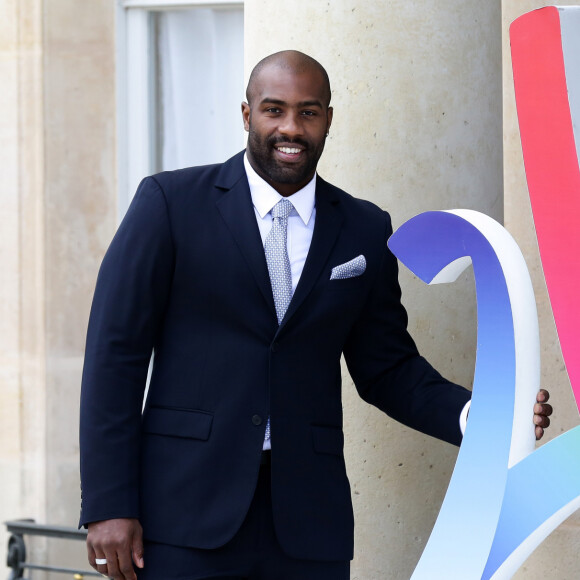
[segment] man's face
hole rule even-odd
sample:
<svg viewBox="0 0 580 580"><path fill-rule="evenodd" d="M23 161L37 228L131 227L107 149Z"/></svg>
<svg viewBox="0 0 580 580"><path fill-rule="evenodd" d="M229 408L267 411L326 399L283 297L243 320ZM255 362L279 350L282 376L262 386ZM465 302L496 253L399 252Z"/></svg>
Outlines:
<svg viewBox="0 0 580 580"><path fill-rule="evenodd" d="M247 151L249 161L258 174L284 196L291 195L306 185L313 178L319 158L323 152L326 136L332 120L332 108L327 105L328 95L322 75L314 69L299 73L276 66L269 66L260 72L252 87L251 104L243 103L242 108L245 129L249 132Z"/></svg>

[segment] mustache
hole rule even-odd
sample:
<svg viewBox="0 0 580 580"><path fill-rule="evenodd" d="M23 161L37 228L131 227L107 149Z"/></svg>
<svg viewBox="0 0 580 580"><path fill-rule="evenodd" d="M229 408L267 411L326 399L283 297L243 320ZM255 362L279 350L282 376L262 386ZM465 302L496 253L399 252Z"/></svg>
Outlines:
<svg viewBox="0 0 580 580"><path fill-rule="evenodd" d="M268 144L273 147L280 143L289 144L294 144L299 145L305 148L309 148L310 144L306 141L300 138L290 139L282 137L273 137L268 140Z"/></svg>

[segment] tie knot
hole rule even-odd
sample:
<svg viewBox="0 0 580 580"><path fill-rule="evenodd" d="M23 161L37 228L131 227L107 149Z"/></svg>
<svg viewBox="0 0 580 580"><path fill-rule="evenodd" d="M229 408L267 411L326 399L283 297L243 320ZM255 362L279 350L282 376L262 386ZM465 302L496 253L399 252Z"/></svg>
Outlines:
<svg viewBox="0 0 580 580"><path fill-rule="evenodd" d="M287 199L282 199L273 207L271 211L272 217L274 219L278 218L287 219L293 208L293 204Z"/></svg>

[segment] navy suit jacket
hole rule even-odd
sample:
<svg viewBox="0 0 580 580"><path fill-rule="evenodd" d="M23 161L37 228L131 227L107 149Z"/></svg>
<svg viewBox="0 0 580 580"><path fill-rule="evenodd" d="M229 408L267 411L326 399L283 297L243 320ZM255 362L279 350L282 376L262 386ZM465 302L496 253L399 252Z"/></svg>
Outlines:
<svg viewBox="0 0 580 580"><path fill-rule="evenodd" d="M256 486L267 416L271 416L273 511L278 538L287 554L301 559L349 560L353 553L353 512L343 453L340 357L343 353L360 396L410 427L456 444L461 441L458 418L470 392L443 379L418 353L406 329L407 315L400 302L397 263L385 244L392 231L389 215L367 201L358 200L318 177L316 188L316 221L310 250L301 277L283 322L278 324L262 245L241 153L222 164L161 173L143 181L105 257L98 278L88 331L81 401L82 524L117 517L139 517L147 539L176 545L215 548L230 540L243 522ZM332 268L362 254L368 261L365 273L352 279L330 280ZM149 360L154 350L154 366L145 405L142 409Z"/></svg>

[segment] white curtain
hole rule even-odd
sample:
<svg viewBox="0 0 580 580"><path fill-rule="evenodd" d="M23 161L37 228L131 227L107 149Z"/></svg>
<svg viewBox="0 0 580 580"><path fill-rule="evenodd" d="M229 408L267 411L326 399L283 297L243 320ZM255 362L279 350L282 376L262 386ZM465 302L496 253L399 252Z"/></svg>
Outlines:
<svg viewBox="0 0 580 580"><path fill-rule="evenodd" d="M241 113L241 103L244 98L243 55L243 9L219 9L195 8L187 10L164 11L159 13L158 62L159 79L158 96L158 144L161 148L158 157L162 166L157 169L167 170L195 165L220 162L244 148L245 142Z"/></svg>

